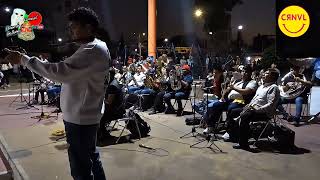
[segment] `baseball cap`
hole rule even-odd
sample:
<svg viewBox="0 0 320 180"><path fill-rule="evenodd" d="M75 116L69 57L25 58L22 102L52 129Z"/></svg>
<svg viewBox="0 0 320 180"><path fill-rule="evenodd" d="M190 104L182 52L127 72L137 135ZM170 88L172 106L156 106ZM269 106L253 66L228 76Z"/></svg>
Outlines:
<svg viewBox="0 0 320 180"><path fill-rule="evenodd" d="M188 65L183 65L182 68L182 70L185 70L190 71L190 66Z"/></svg>

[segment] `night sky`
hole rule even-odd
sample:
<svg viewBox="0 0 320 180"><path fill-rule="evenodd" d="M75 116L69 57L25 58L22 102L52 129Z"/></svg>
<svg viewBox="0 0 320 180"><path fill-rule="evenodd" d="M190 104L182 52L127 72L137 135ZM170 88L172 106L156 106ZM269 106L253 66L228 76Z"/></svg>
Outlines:
<svg viewBox="0 0 320 180"><path fill-rule="evenodd" d="M106 0L104 7L107 7L105 16L104 18L111 37L116 40L123 31L126 34L136 32L147 32L147 0ZM252 39L257 33L266 34L275 34L275 26L276 22L275 17L275 0L243 0L244 3L235 7L232 13L232 26L236 27L240 24L244 24L244 30L243 32L244 38L247 43L251 43ZM161 37L170 36L177 34L189 33L195 31L197 32L201 30L201 27L194 26L195 19L193 16L194 0L158 0L158 32ZM233 32L236 32L235 27Z"/></svg>
<svg viewBox="0 0 320 180"><path fill-rule="evenodd" d="M127 38L130 34L132 36L134 32L137 33L147 32L147 0L88 0L91 1L100 2L100 6L104 16L100 17L104 27L108 30L110 35L113 40L119 40L121 33L123 33ZM275 17L275 0L243 0L244 3L235 7L232 13L232 22L233 32L236 33L236 27L240 24L244 25L243 36L247 43L251 43L253 38L257 33L266 34L275 34L275 26L276 22ZM194 7L194 0L158 0L158 30L159 38L172 37L170 36L195 32L199 33L202 29L202 27L197 21L193 15ZM6 5L2 2L13 2L18 1L26 3L24 0L0 0L0 3L1 9ZM40 2L42 3L49 2L54 4L54 1L45 0ZM41 3L38 2L33 5L35 11L37 9L37 4ZM27 1L31 3L35 1Z"/></svg>
<svg viewBox="0 0 320 180"><path fill-rule="evenodd" d="M250 43L252 42L252 38L258 33L266 35L275 35L276 29L276 5L275 0L243 0L244 4L238 6L233 9L232 16L232 27L236 27L240 24L244 25L243 35L245 40Z"/></svg>

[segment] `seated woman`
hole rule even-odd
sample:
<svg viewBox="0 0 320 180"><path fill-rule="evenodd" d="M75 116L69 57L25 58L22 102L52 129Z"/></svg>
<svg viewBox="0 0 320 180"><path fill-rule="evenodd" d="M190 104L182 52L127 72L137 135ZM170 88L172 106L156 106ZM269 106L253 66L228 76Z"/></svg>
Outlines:
<svg viewBox="0 0 320 180"><path fill-rule="evenodd" d="M208 109L204 116L204 120L207 124L208 127L202 132L205 133L209 133L213 132L215 123L218 121L221 116L221 115L224 110L230 111L233 109L237 108L242 107L251 100L258 86L256 82L257 81L251 80L252 70L250 66L245 66L242 71L241 74L242 76L242 80L233 84L229 85L229 87L223 92L222 97L219 101L212 103L208 105ZM224 97L228 94L227 98Z"/></svg>

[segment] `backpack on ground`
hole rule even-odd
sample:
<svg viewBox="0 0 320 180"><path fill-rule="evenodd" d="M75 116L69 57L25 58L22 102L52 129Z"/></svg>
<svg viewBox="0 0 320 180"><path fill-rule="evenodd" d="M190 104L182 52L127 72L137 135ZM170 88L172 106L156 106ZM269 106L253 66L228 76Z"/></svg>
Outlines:
<svg viewBox="0 0 320 180"><path fill-rule="evenodd" d="M147 137L151 129L150 125L140 117L137 113L133 113L133 119L134 117L137 121L138 126L141 134L141 137ZM131 133L133 137L137 138L139 137L139 133L135 122L134 120L129 120L127 123L127 128Z"/></svg>

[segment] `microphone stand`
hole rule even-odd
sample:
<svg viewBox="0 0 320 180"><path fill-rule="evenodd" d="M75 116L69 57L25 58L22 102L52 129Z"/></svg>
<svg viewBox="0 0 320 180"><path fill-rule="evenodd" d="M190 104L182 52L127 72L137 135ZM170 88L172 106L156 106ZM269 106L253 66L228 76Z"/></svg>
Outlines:
<svg viewBox="0 0 320 180"><path fill-rule="evenodd" d="M194 122L193 124L193 126L190 132L187 133L180 137L181 138L187 137L187 136L191 134L193 135L189 137L196 137L196 136L201 134L197 132L196 129L197 128ZM196 85L201 84L199 83L194 83L194 95L193 104L195 104L196 94ZM195 116L195 111L196 110L192 109L193 115L193 121L195 121L196 117Z"/></svg>

